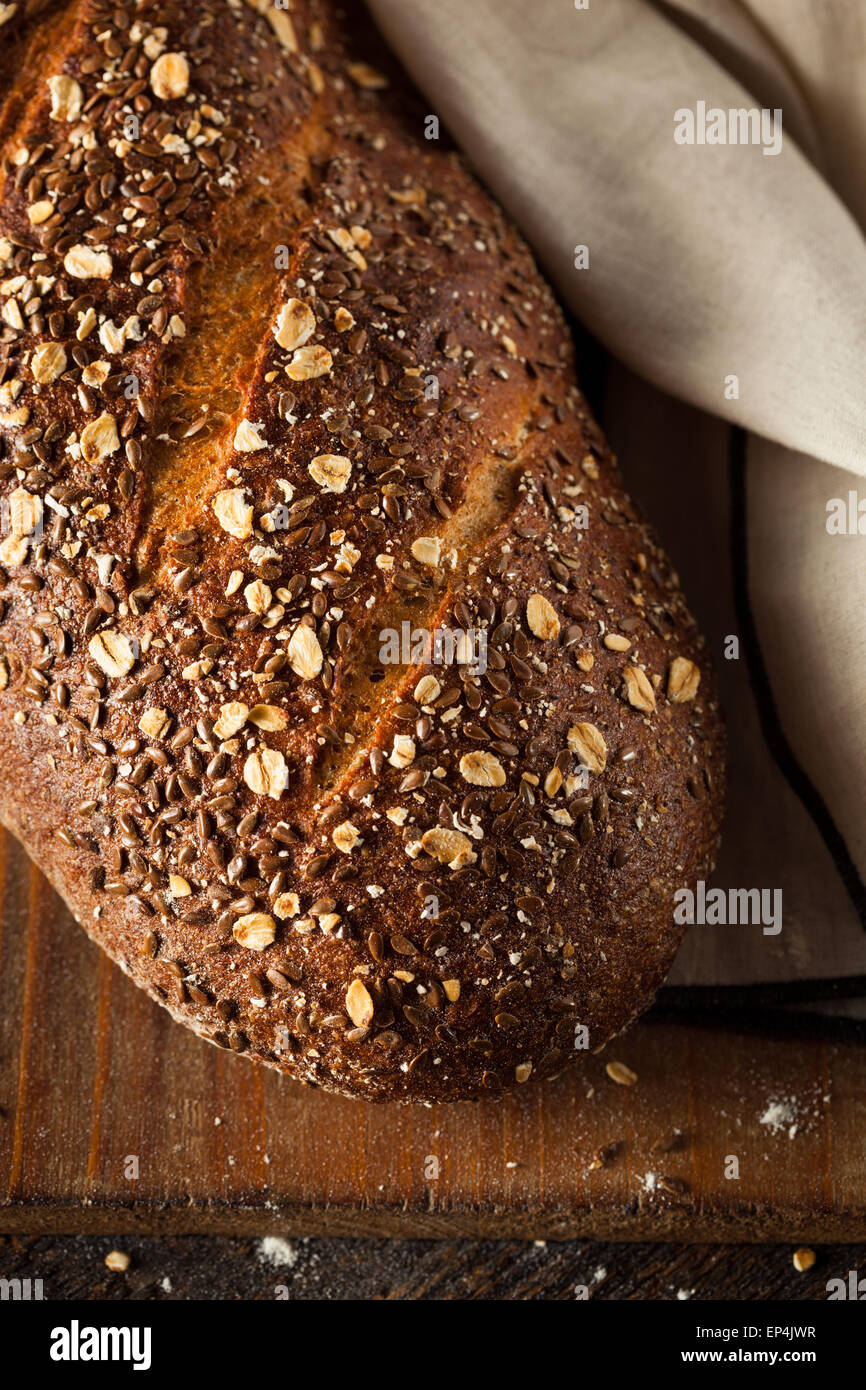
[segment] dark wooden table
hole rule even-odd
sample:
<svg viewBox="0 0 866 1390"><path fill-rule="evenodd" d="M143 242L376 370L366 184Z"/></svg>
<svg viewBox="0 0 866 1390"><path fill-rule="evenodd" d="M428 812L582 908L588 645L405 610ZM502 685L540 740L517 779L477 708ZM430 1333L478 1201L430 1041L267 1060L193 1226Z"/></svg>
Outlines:
<svg viewBox="0 0 866 1390"><path fill-rule="evenodd" d="M824 1301L827 1281L857 1268L866 1275L866 1245L816 1246L817 1263L807 1273L797 1273L792 1263L793 1246L635 1243L336 1239L291 1239L277 1250L289 1263L270 1263L257 1240L196 1236L157 1238L109 1235L96 1237L0 1237L0 1278L41 1278L46 1300L273 1300L282 1285L292 1300L574 1300L578 1286L585 1286L592 1300L674 1300L681 1290L694 1299ZM110 1273L103 1260L112 1248L128 1253L132 1260L126 1273Z"/></svg>

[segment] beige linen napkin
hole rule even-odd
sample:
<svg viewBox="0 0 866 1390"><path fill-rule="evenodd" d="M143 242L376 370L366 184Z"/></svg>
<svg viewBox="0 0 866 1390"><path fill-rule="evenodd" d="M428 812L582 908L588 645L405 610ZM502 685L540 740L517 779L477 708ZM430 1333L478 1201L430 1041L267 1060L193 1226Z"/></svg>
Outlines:
<svg viewBox="0 0 866 1390"><path fill-rule="evenodd" d="M369 0L379 25L438 115L527 236L564 299L613 356L602 416L631 488L662 533L709 639L721 678L731 744L731 788L723 852L714 884L783 890L783 928L773 937L750 925L693 928L670 981L682 985L760 986L788 982L777 999L866 994L866 700L866 535L828 533L827 503L855 492L866 502L866 247L860 225L866 220L866 7L857 0L670 0L590 0L584 9L567 0ZM703 109L781 111L781 149L762 143L677 143L683 109L698 114ZM587 247L588 268L575 268L576 247ZM739 640L739 658L725 659L731 635Z"/></svg>

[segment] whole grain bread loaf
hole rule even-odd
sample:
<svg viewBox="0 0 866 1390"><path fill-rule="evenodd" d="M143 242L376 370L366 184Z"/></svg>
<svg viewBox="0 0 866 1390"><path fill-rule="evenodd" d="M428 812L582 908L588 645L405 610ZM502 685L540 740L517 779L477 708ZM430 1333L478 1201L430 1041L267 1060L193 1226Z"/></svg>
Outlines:
<svg viewBox="0 0 866 1390"><path fill-rule="evenodd" d="M709 871L718 837L723 776L721 724L704 647L664 553L630 501L578 388L564 320L519 236L468 173L383 51L360 5L296 0L285 10L262 0L18 0L0 4L0 313L0 489L3 501L0 732L0 811L89 933L147 993L205 1038L320 1086L365 1099L438 1100L482 1096L556 1072L624 1027L652 998L679 944L672 894Z"/></svg>

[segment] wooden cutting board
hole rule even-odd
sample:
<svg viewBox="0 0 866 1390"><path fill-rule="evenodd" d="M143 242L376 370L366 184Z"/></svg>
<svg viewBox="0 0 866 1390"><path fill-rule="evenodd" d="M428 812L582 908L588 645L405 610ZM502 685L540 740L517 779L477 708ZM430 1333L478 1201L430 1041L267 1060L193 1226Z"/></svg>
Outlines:
<svg viewBox="0 0 866 1390"><path fill-rule="evenodd" d="M488 1235L554 1238L857 1240L866 1238L866 1049L849 1042L782 1039L649 1020L574 1073L499 1101L433 1108L374 1106L327 1096L208 1045L171 1021L89 942L15 841L0 835L0 1230L126 1233L133 1230L303 1234ZM634 1085L616 1085L605 1072L606 1060L624 1061L638 1076Z"/></svg>

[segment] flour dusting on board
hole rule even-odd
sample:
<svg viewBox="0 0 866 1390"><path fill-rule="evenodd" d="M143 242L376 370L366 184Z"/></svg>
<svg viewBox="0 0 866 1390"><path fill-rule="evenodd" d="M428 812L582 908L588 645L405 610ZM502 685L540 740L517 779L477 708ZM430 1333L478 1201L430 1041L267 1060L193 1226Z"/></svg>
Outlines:
<svg viewBox="0 0 866 1390"><path fill-rule="evenodd" d="M759 1118L759 1123L769 1129L772 1133L777 1134L787 1131L789 1139L794 1138L800 1126L799 1119L800 1112L797 1099L793 1097L785 1098L771 1098L763 1114Z"/></svg>
<svg viewBox="0 0 866 1390"><path fill-rule="evenodd" d="M298 1258L298 1253L293 1245L284 1238L273 1236L261 1238L257 1243L257 1253L260 1263L269 1265L274 1268L294 1266Z"/></svg>

